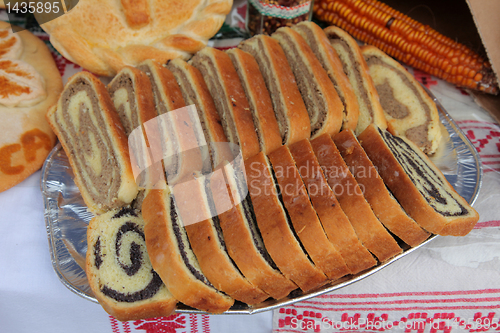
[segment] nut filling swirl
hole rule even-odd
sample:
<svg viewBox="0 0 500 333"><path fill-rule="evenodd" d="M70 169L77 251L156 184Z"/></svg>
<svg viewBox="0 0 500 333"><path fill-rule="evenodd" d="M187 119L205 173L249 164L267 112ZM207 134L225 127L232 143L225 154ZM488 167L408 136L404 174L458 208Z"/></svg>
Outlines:
<svg viewBox="0 0 500 333"><path fill-rule="evenodd" d="M81 172L81 180L91 196L94 202L99 202L113 208L121 203L116 199L121 185L121 178L119 174L121 167L116 159L112 142L106 130L106 124L99 111L98 98L88 82L80 79L64 92L62 98L62 109L70 112L56 112L56 119L58 126L65 129L62 134L71 154L76 168Z"/></svg>

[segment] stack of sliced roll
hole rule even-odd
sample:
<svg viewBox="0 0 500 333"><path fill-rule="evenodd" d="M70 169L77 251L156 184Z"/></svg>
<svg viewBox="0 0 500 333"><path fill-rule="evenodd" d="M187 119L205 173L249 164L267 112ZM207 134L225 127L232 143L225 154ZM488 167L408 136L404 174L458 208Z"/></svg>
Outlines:
<svg viewBox="0 0 500 333"><path fill-rule="evenodd" d="M467 234L479 219L478 214L452 187L426 154L435 153L440 137L436 106L418 83L395 61L377 49L360 47L346 32L332 26L323 31L316 24L305 22L291 28L281 28L271 36L256 36L225 52L208 47L200 51L188 62L178 59L162 65L148 60L136 68L124 68L106 87L91 74L82 71L69 80L57 104L48 114L49 121L67 154L84 201L96 216L89 224L86 270L91 288L104 309L120 320L127 320L170 315L178 302L209 313L223 313L239 302L251 307L270 299L281 300L297 289L304 293L348 279L386 261L423 242L432 234L462 236ZM151 164L147 177L155 178L154 186L139 188L131 170L136 157L129 155L127 139L135 129L146 134L153 119L190 105L196 106L196 114L178 113L157 136L146 135L139 145L146 152L179 148L193 153L173 155ZM187 221L195 214L198 220Z"/></svg>

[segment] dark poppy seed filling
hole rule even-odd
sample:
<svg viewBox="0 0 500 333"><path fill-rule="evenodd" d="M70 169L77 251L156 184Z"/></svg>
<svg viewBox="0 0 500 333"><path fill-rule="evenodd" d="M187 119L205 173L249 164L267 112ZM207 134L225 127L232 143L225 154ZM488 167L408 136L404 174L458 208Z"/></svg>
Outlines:
<svg viewBox="0 0 500 333"><path fill-rule="evenodd" d="M204 187L205 193L207 197L207 201L208 203L210 214L212 218L213 225L216 230L218 237L219 242L224 251L227 252L227 250L223 235L221 225L220 227L220 222L216 209L214 200L212 194L210 190L210 179L211 178L207 177L205 178Z"/></svg>
<svg viewBox="0 0 500 333"><path fill-rule="evenodd" d="M276 270L279 270L277 266L269 254L266 249L263 241L262 236L257 226L256 219L252 203L250 198L250 194L247 194L246 198L242 201L242 205L244 213L245 221L248 225L252 236L253 241L257 249L260 254L271 267Z"/></svg>
<svg viewBox="0 0 500 333"><path fill-rule="evenodd" d="M214 288L214 287L203 274L195 265L198 266L198 264L196 261L195 256L190 246L184 227L181 222L178 214L174 198L172 195L170 202L170 218L172 223L172 227L177 243L178 248L182 258L186 266L192 275L202 282L211 287Z"/></svg>
<svg viewBox="0 0 500 333"><path fill-rule="evenodd" d="M269 162L273 182L274 186L275 186L279 201L285 213L288 224L288 225L294 236L301 248L303 252L307 257L312 264L312 261L308 254L297 233L293 225L289 214L286 208L285 207L281 190L281 187L279 186L277 178L274 170L270 161Z"/></svg>
<svg viewBox="0 0 500 333"><path fill-rule="evenodd" d="M440 214L444 216L463 216L469 213L465 207L461 204L445 189L445 185L443 181L418 153L413 150L403 139L396 137L385 131L379 129L382 138L406 173L422 195L433 209Z"/></svg>
<svg viewBox="0 0 500 333"><path fill-rule="evenodd" d="M124 234L128 232L136 232L145 242L145 237L143 232L139 228L137 225L131 222L127 222L121 226L117 233L115 244L116 255L118 262L123 270L127 273L128 276L132 276L137 273L141 266L142 262L142 254L141 250L140 245L134 242L131 243L129 254L131 264L129 265L123 263L120 259L121 240Z"/></svg>
<svg viewBox="0 0 500 333"><path fill-rule="evenodd" d="M105 285L101 288L101 292L105 295L109 297L114 299L119 302L125 302L130 303L152 298L156 295L163 283L158 274L153 270L151 270L152 276L153 276L149 284L143 289L139 291L132 293L122 293L110 288Z"/></svg>
<svg viewBox="0 0 500 333"><path fill-rule="evenodd" d="M139 212L128 207L118 210L110 211L96 217L91 221L88 232L95 234L95 239L91 245L93 258L89 258L94 266L90 268L98 279L92 279L94 293L96 286L102 294L119 302L130 303L156 297L154 296L164 297L166 288L159 276L153 269L148 257L145 241L144 222Z"/></svg>
<svg viewBox="0 0 500 333"><path fill-rule="evenodd" d="M137 211L130 207L125 207L121 209L111 218L115 219L122 218L120 217L127 216L132 216L137 217Z"/></svg>
<svg viewBox="0 0 500 333"><path fill-rule="evenodd" d="M101 247L100 238L99 236L97 240L94 244L94 265L95 265L98 270L103 262L103 261L101 257Z"/></svg>

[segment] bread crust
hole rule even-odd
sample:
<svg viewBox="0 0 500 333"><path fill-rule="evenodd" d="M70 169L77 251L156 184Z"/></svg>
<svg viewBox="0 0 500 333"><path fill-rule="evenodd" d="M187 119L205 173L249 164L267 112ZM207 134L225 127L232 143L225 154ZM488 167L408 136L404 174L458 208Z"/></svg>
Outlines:
<svg viewBox="0 0 500 333"><path fill-rule="evenodd" d="M322 123L318 129L314 130L316 123L311 123L312 132L311 139L326 133L330 135L334 135L340 131L342 124L342 115L343 105L333 85L326 72L310 47L302 36L296 31L288 27L283 27L274 32L272 37L277 39L285 52L295 76L297 82L300 82L299 71L305 70L298 64L293 65L294 60L292 54L296 49L307 69L308 74L312 74L312 80L316 83L312 85L314 89L312 99L323 99L325 106L325 117ZM321 109L314 110L313 105L307 105L310 118L316 117L313 114L321 115ZM308 92L301 91L304 101L306 101ZM293 44L288 46L287 39Z"/></svg>
<svg viewBox="0 0 500 333"><path fill-rule="evenodd" d="M298 286L288 279L279 271L270 266L270 265L259 251L254 242L252 233L246 223L242 203L236 203L234 196L231 200L232 205L230 209L220 212L227 207L216 207L227 250L229 254L245 277L253 284L261 289L277 300L284 298L293 290ZM223 203L225 199L224 193L231 193L232 189L224 179L223 174L212 174L210 181L210 187L215 203Z"/></svg>
<svg viewBox="0 0 500 333"><path fill-rule="evenodd" d="M334 39L339 37L348 46L354 58L357 71L360 73L362 80L361 84L366 92L366 100L363 100L359 93L355 93L358 99L359 111L358 123L355 132L358 136L370 123L374 123L379 127L384 129L387 128L387 124L384 113L379 101L379 97L374 85L373 81L369 74L369 69L358 45L355 39L350 36L346 31L334 26L329 26L324 30L330 42ZM372 114L365 114L369 111L363 109L361 105L367 103L371 106ZM355 84L350 77L349 79L354 89ZM343 63L341 54L337 51L338 55Z"/></svg>
<svg viewBox="0 0 500 333"><path fill-rule="evenodd" d="M151 80L155 79L161 84L158 87L161 94L161 99L166 108L166 111L172 111L180 108L186 106L184 99L178 84L172 72L163 66L159 62L149 59L139 64L139 69L142 66L147 66L151 71L154 77L155 78L148 78ZM162 112L157 109L156 112L159 116Z"/></svg>
<svg viewBox="0 0 500 333"><path fill-rule="evenodd" d="M222 127L220 118L211 95L200 71L195 67L180 59L175 59L170 61L167 67L171 70L180 86L184 98L186 102L195 104L197 108L200 120L204 129L205 138L207 143L228 142L227 138ZM216 145L210 147L211 152L212 166L215 168L225 161L231 161L233 156L227 145ZM189 86L195 96L191 96L188 89L182 81L182 75L184 75L189 83Z"/></svg>
<svg viewBox="0 0 500 333"><path fill-rule="evenodd" d="M208 286L188 273L185 265L181 258L179 251L175 244L175 237L169 223L170 209L169 205L168 190L152 189L143 202L143 215L145 222L145 230L146 244L153 267L176 299L189 306L211 313L222 313L230 308L235 303L233 299Z"/></svg>
<svg viewBox="0 0 500 333"><path fill-rule="evenodd" d="M431 167L435 174L443 183L447 191L453 194L454 198L469 211L468 216L455 218L452 216L446 217L434 210L418 190L394 156L383 140L375 126L369 126L358 138L367 154L378 170L380 175L388 187L405 210L421 227L429 232L445 236L463 236L470 232L479 219L479 215L455 190L446 179L442 173L422 151L414 144L410 140L401 139L407 144Z"/></svg>
<svg viewBox="0 0 500 333"><path fill-rule="evenodd" d="M359 143L351 130L344 130L333 138L336 145L343 158L355 177L358 184L364 188L364 196L370 205L375 214L388 230L412 247L417 246L431 235L422 229L414 220L410 218L399 204L387 189L382 179Z"/></svg>
<svg viewBox="0 0 500 333"><path fill-rule="evenodd" d="M171 315L175 309L177 301L168 291L163 291L163 298L155 300L148 299L134 302L135 303L120 302L116 301L105 295L101 292L99 278L92 262L95 258L93 246L99 238L101 230L106 223L106 217L111 217L118 211L110 211L102 215L95 217L91 220L87 229L87 244L89 244L86 256L86 265L85 270L89 283L94 295L106 312L121 321L137 320L147 318Z"/></svg>
<svg viewBox="0 0 500 333"><path fill-rule="evenodd" d="M342 64L335 50L331 45L324 31L315 23L308 21L303 21L292 27L292 29L298 32L305 40L309 45L322 65L334 85L339 97L342 101L344 106L343 115L342 129L350 129L355 130L358 121L359 113L359 107L357 99L350 82L343 70Z"/></svg>
<svg viewBox="0 0 500 333"><path fill-rule="evenodd" d="M347 167L334 143L330 137L322 136L322 140L321 149L315 151L317 157L320 164L324 169L329 184L337 198L343 210L348 217L361 242L371 253L375 255L380 262L384 262L402 252L402 250L394 239L383 226L374 214L370 206L365 199L362 190Z"/></svg>
<svg viewBox="0 0 500 333"><path fill-rule="evenodd" d="M51 43L64 57L98 75L113 76L125 65L135 66L147 59L154 59L162 63L177 57L189 58L191 54L203 48L207 42L219 29L232 6L232 0L211 0L207 1L195 0L170 1L152 0L143 0L134 2L107 0L80 0L77 6L67 13L40 26L50 35ZM103 28L107 34L102 33Z"/></svg>
<svg viewBox="0 0 500 333"><path fill-rule="evenodd" d="M402 104L406 106L409 111L410 115L403 118L393 118L386 108L384 111L388 125L388 130L394 135L399 136L403 136L411 140L427 154L431 155L436 152L441 138L440 122L437 107L435 103L416 79L397 61L376 47L371 45L364 45L361 49L363 55L368 64L369 57L375 57L384 63L398 71L399 74L406 78L414 89L415 95L420 98L423 103L428 109L428 114L426 114L423 123L411 118L412 108L409 106L408 101L402 100ZM424 126L424 131L427 135L418 141L410 135L408 130L417 129ZM372 80L376 82L372 69ZM381 103L384 97L380 97ZM414 127L410 127L413 123ZM388 69L389 73L392 70Z"/></svg>
<svg viewBox="0 0 500 333"><path fill-rule="evenodd" d="M215 102L217 110L222 121L223 128L229 141L239 140L233 144L239 144L242 154L244 160L257 154L260 150L259 144L249 105L237 73L228 54L224 52L210 47L207 47L200 51L191 59L190 63L202 72L207 71L204 77L205 81L212 96L215 100L220 100L221 105ZM235 133L231 135L232 127L230 123L234 124L234 129ZM209 74L211 65L213 66L214 73ZM221 92L213 84L220 84ZM237 139L231 137L236 135ZM209 60L211 64L207 64Z"/></svg>
<svg viewBox="0 0 500 333"><path fill-rule="evenodd" d="M342 256L342 260L347 266L347 273L356 274L377 264L376 260L360 242L351 224L345 215L331 188L329 187L320 165L314 154L312 143L317 146L321 144L321 136L310 142L306 140L299 141L290 147L291 152L301 176L308 191L313 206L321 222L321 224L329 240Z"/></svg>
<svg viewBox="0 0 500 333"><path fill-rule="evenodd" d="M289 226L284 209L279 199L269 165L265 156L262 152L245 161L245 168L247 176L248 188L252 201L257 222L267 250L273 260L284 275L295 283L305 292L315 289L326 283L327 277L323 274L319 268L312 263L302 249Z"/></svg>
<svg viewBox="0 0 500 333"><path fill-rule="evenodd" d="M282 145L282 141L277 120L273 108L271 99L258 65L254 57L248 53L237 48L226 51L229 55L238 74L248 100L253 117L255 126L260 142L260 151L269 154Z"/></svg>
<svg viewBox="0 0 500 333"><path fill-rule="evenodd" d="M350 273L343 258L334 246L328 239L315 211L310 201L308 194L316 189L306 188L301 178L312 174L312 178L317 176L311 173L318 170L313 170L304 156L303 149L308 147L309 141L306 138L290 146L290 150L284 145L269 156L276 178L281 190L282 199L296 233L309 256L319 269L321 269L330 280L336 280L349 273ZM294 162L298 162L299 171Z"/></svg>
<svg viewBox="0 0 500 333"><path fill-rule="evenodd" d="M242 42L238 47L254 56L259 63L259 67L266 81L268 80L264 74L263 64L260 63L256 55L261 52L267 56L271 62L269 66L271 73L269 79L273 79L277 81L278 89L281 93L279 96L274 96L268 82L265 83L271 94L271 98L281 99L280 101L272 100L276 113L277 103L281 104L284 109L286 120L289 123L287 136L283 132L283 123L281 126L283 144L292 144L302 139L310 137L311 133L310 121L306 108L299 91L292 71L289 65L283 50L276 40L268 36L262 35L258 35ZM281 118L276 114L279 123ZM262 50L259 48L262 44Z"/></svg>
<svg viewBox="0 0 500 333"><path fill-rule="evenodd" d="M65 89L70 89L72 83L78 80L84 80L92 87L98 100L102 115L105 120L107 130L114 146L114 153L120 165L120 172L121 184L116 197L117 201L112 204L118 206L129 204L137 196L138 188L133 175L129 154L127 137L120 119L104 84L92 74L87 72L79 72L68 79ZM94 213L103 213L112 208L94 201L90 195L85 189L84 182L72 157L72 153L67 144L62 138L62 133L64 129L59 128L55 115L63 112L63 92L56 106L55 104L48 112L46 117L52 129L60 139L60 142L67 155L75 176L74 180L80 191L83 199L89 209Z"/></svg>
<svg viewBox="0 0 500 333"><path fill-rule="evenodd" d="M154 98L150 81L147 75L134 67L125 66L106 87L108 91L122 122L125 134L129 139L132 132L137 128L141 128L142 133L146 146L150 148L149 139L145 131L144 124L156 116L156 110L154 104ZM133 96L127 96L133 99L136 106L136 115L128 114L124 111L121 115L117 105L119 101L115 101L114 92L114 85L119 83L114 81L119 79L121 75L127 75L132 81L134 92ZM140 208L143 200L150 188L153 188L155 183L164 178L162 177L163 171L156 165L151 165L142 176L137 175L136 184L143 180L146 184L138 184L140 188L139 192L133 204L136 207ZM134 148L139 150L136 151L129 147L129 152L135 152L130 157L133 172L136 165L148 165L144 161L151 161L152 157L146 147ZM143 156L138 156L138 154L143 154ZM133 122L136 118L136 123Z"/></svg>
<svg viewBox="0 0 500 333"><path fill-rule="evenodd" d="M176 185L173 192L177 202L182 203L189 202L189 207L182 207L184 204L178 204L181 215L185 213L190 214L197 210L203 210L202 214L208 218L196 223L185 225L191 247L196 256L203 273L207 278L217 289L238 300L249 305L254 305L263 301L270 296L249 282L238 270L232 262L224 247L219 240L221 238L215 228L216 221L211 221L211 214L207 199L203 187L206 186L198 181L190 181ZM189 212L184 212L185 209L189 209ZM191 205L196 206L193 210Z"/></svg>
<svg viewBox="0 0 500 333"><path fill-rule="evenodd" d="M24 49L19 59L31 65L45 79L46 98L35 105L22 107L9 107L0 105L0 116L2 120L0 127L0 157L0 193L20 183L36 171L41 168L47 156L55 144L56 136L47 122L45 116L49 108L56 103L63 88L61 76L52 56L45 43L25 29L15 34L21 38ZM10 29L10 24L6 22L0 22L0 29Z"/></svg>

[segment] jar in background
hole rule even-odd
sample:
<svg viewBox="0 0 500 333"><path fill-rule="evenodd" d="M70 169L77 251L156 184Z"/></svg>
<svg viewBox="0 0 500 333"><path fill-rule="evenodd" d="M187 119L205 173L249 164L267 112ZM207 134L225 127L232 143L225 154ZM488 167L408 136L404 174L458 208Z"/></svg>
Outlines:
<svg viewBox="0 0 500 333"><path fill-rule="evenodd" d="M246 28L250 35L264 34L269 35L281 27L294 25L302 21L311 20L313 5L313 0L248 0L247 5Z"/></svg>

